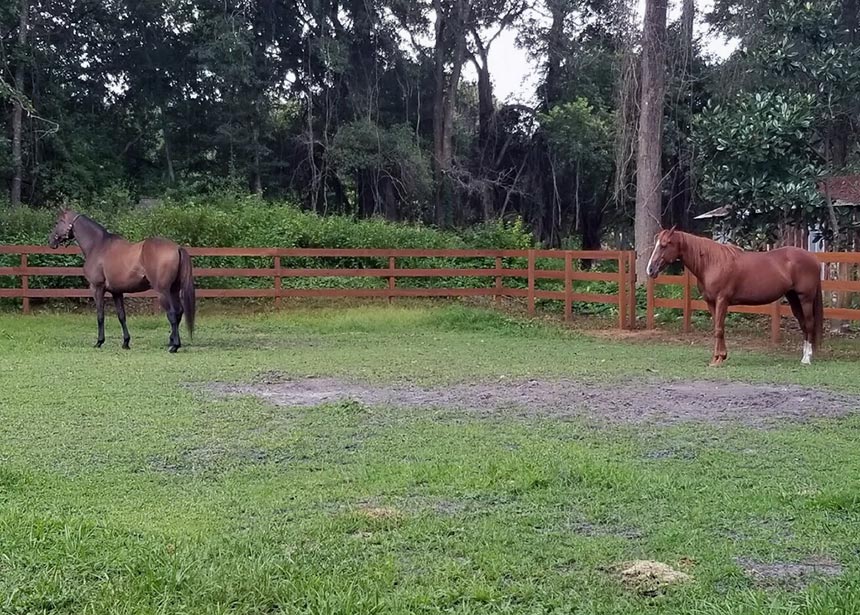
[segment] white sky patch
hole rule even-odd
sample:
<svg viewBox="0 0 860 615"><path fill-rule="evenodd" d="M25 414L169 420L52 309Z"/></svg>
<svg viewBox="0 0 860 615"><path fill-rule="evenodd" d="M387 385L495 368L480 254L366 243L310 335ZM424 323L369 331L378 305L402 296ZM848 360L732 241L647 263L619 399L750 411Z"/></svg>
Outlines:
<svg viewBox="0 0 860 615"><path fill-rule="evenodd" d="M489 55L490 71L494 86L494 93L497 99L503 102L517 102L527 104L534 104L536 100L535 92L539 81L539 70L540 60L531 59L525 51L516 46L517 32L515 28L509 28L494 42ZM704 16L713 9L713 0L697 0L696 5L697 10L693 33L701 40L704 52L720 60L727 58L737 47L739 42L737 39L728 39L715 31L704 21ZM680 18L682 6L681 1L674 1L669 4L668 21L672 22ZM464 67L464 78L470 81L476 81L477 76L471 63ZM637 17L640 28L644 17L645 0L638 0Z"/></svg>

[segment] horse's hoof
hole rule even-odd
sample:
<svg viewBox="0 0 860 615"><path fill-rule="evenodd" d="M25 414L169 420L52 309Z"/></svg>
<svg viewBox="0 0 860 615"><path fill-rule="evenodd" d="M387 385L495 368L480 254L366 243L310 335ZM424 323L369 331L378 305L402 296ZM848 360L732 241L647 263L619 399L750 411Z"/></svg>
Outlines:
<svg viewBox="0 0 860 615"><path fill-rule="evenodd" d="M101 348L104 342L104 340L99 340L101 341L97 341L94 345L94 348Z"/></svg>
<svg viewBox="0 0 860 615"><path fill-rule="evenodd" d="M709 363L709 367L718 367L722 366L724 360L721 358L716 358L718 359L714 359Z"/></svg>
<svg viewBox="0 0 860 615"><path fill-rule="evenodd" d="M172 353L176 353L179 347L177 346L170 346L169 348L169 352Z"/></svg>
<svg viewBox="0 0 860 615"><path fill-rule="evenodd" d="M811 359L806 357L805 357L801 360L801 364L806 365L810 365L811 363Z"/></svg>
<svg viewBox="0 0 860 615"><path fill-rule="evenodd" d="M127 350L131 349L129 343L125 342L127 343L123 343L122 348L122 349Z"/></svg>

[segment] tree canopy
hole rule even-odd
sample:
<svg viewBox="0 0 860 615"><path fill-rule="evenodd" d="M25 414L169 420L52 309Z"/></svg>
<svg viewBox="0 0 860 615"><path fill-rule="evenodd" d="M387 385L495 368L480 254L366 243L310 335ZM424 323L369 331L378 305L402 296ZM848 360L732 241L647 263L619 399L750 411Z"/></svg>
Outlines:
<svg viewBox="0 0 860 615"><path fill-rule="evenodd" d="M0 94L8 129L0 143L0 169L11 205L48 206L73 201L117 207L166 194L197 194L228 185L272 199L290 199L313 211L462 227L503 218L520 218L545 245L631 246L636 216L637 137L640 102L640 52L647 46L631 2L616 0L244 0L6 0L0 3ZM852 173L858 166L860 43L857 0L717 0L705 19L712 35L735 37L738 48L725 58L710 57L692 27L696 4L690 0L665 25L664 53L651 68L663 76L662 108L647 121L658 128L658 153L646 155L656 186L650 215L665 224L694 227L696 213L730 204L728 221L741 235L767 232L782 223L819 224L837 235L846 229L815 187L824 175ZM499 99L492 78L507 67L492 64L499 36L512 34L537 67L536 90L524 93L527 104Z"/></svg>

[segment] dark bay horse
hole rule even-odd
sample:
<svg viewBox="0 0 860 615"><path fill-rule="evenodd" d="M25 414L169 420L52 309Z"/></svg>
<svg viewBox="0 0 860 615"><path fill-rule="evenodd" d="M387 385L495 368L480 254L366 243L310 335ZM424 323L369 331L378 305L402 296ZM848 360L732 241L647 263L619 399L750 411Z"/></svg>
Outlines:
<svg viewBox="0 0 860 615"><path fill-rule="evenodd" d="M823 303L819 260L811 253L801 248L784 247L764 252L747 252L735 246L722 244L709 239L673 230L660 230L647 267L648 276L655 277L670 263L680 260L697 279L699 291L706 302L714 323L715 345L711 365L719 365L728 358L724 336L724 324L728 305L757 305L770 304L785 295L804 335L802 364L810 364L813 351L820 343L823 324Z"/></svg>
<svg viewBox="0 0 860 615"><path fill-rule="evenodd" d="M156 237L132 244L121 236L109 232L102 226L85 215L64 208L60 213L56 224L49 238L49 245L55 249L64 243L76 240L84 255L84 274L92 289L97 311L98 335L95 347L101 347L104 342L104 291L111 292L123 333L123 349L129 349L130 337L126 322L124 294L145 291L151 289L156 291L170 323L169 351L174 354L181 346L179 326L184 313L189 336L193 336L196 305L196 299L191 260L186 250L170 240Z"/></svg>

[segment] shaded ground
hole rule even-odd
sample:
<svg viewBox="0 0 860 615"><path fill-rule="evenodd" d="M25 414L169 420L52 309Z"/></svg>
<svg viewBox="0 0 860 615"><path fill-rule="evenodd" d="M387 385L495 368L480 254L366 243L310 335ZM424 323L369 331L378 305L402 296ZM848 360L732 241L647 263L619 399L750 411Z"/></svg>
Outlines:
<svg viewBox="0 0 860 615"><path fill-rule="evenodd" d="M275 405L291 407L311 407L323 404L353 401L369 406L466 410L487 416L566 419L578 417L620 423L676 424L685 422L738 423L759 427L782 421L799 421L819 417L840 417L860 409L860 398L792 385L772 385L706 381L621 383L609 385L566 380L538 380L465 383L436 388L420 387L411 384L377 385L332 378L293 378L277 373L265 373L253 384L210 383L206 389L219 395L252 395Z"/></svg>

